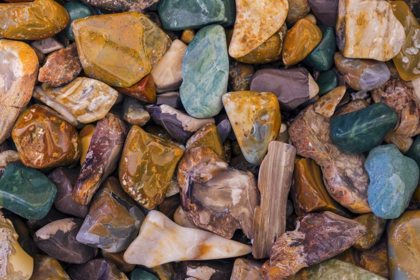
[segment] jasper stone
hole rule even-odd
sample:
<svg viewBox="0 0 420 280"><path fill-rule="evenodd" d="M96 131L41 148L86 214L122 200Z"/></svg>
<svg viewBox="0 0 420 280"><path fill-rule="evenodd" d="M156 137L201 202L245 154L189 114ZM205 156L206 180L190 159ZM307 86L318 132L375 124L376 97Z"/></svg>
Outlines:
<svg viewBox="0 0 420 280"><path fill-rule="evenodd" d="M58 220L48 224L37 231L34 236L34 241L37 247L39 248L51 257L63 262L80 264L85 263L96 256L96 249L85 245L76 241L76 236L83 222L83 220L76 218L65 218L67 219Z"/></svg>
<svg viewBox="0 0 420 280"><path fill-rule="evenodd" d="M250 89L250 87L251 79L254 73L254 68L252 65L248 65L240 63L235 61L230 64L229 71L230 86L232 89L232 91L246 91Z"/></svg>
<svg viewBox="0 0 420 280"><path fill-rule="evenodd" d="M388 259L388 255L387 240L386 234L385 234L378 243L369 249L361 251L357 251L357 265L365 269L374 273L382 276L389 279Z"/></svg>
<svg viewBox="0 0 420 280"><path fill-rule="evenodd" d="M376 103L363 109L336 117L331 122L331 133L332 139L335 145L346 153L352 153L356 154L369 151L382 142L386 134L394 127L397 122L397 114L387 105L383 103Z"/></svg>
<svg viewBox="0 0 420 280"><path fill-rule="evenodd" d="M345 86L341 86L336 88L330 92L321 97L314 105L314 109L316 113L320 114L325 117L328 118L332 117L337 107L338 106L345 95L346 91L346 87Z"/></svg>
<svg viewBox="0 0 420 280"><path fill-rule="evenodd" d="M220 280L229 280L233 278L231 278L232 270L232 264L226 261L207 261L203 262L182 262L179 270L174 280L197 279Z"/></svg>
<svg viewBox="0 0 420 280"><path fill-rule="evenodd" d="M308 0L311 10L319 21L324 25L334 28L336 27L337 20L338 16L338 7L339 1L337 0Z"/></svg>
<svg viewBox="0 0 420 280"><path fill-rule="evenodd" d="M318 46L303 60L303 64L304 63L309 66L322 71L326 71L332 67L334 63L334 56L336 48L334 29L330 27L326 26L319 26L322 33L322 39Z"/></svg>
<svg viewBox="0 0 420 280"><path fill-rule="evenodd" d="M56 259L43 255L38 254L34 256L34 269L32 277L29 279L34 280L56 280L54 279L70 280L70 278L59 262Z"/></svg>
<svg viewBox="0 0 420 280"><path fill-rule="evenodd" d="M68 269L68 273L72 280L128 280L128 277L122 272L118 269L114 263L108 260L104 259L93 259L88 262L83 264L73 265Z"/></svg>
<svg viewBox="0 0 420 280"><path fill-rule="evenodd" d="M139 81L132 86L127 88L116 88L117 91L125 95L129 96L138 100L142 102L149 103L154 103L156 100L156 92L155 83L152 75L148 74Z"/></svg>
<svg viewBox="0 0 420 280"><path fill-rule="evenodd" d="M149 272L145 270L140 268L135 268L130 274L129 280L160 280L156 276Z"/></svg>
<svg viewBox="0 0 420 280"><path fill-rule="evenodd" d="M215 116L221 111L222 107L221 97L227 90L229 67L229 61L227 51L226 35L222 26L218 25L212 25L203 28L198 32L191 43L190 43L184 56L182 67L182 74L183 82L180 89L180 94L182 102L189 115L198 118L206 118Z"/></svg>
<svg viewBox="0 0 420 280"><path fill-rule="evenodd" d="M0 42L0 68L2 75L0 89L0 143L3 143L10 135L14 123L18 117L21 109L25 107L31 99L38 69L38 59L35 52L26 43L2 39Z"/></svg>
<svg viewBox="0 0 420 280"><path fill-rule="evenodd" d="M35 0L34 2L14 3L0 4L0 37L18 40L39 40L48 38L58 33L68 25L69 21L69 16L66 10L58 3L52 0Z"/></svg>
<svg viewBox="0 0 420 280"><path fill-rule="evenodd" d="M133 98L129 97L125 97L123 107L123 119L129 123L130 124L134 125L143 126L150 120L150 116L149 114L144 108L139 101Z"/></svg>
<svg viewBox="0 0 420 280"><path fill-rule="evenodd" d="M371 213L363 215L358 217L354 218L354 220L366 226L367 232L352 246L355 248L361 250L365 250L369 249L377 243L381 238L386 226L386 220L380 218Z"/></svg>
<svg viewBox="0 0 420 280"><path fill-rule="evenodd" d="M225 157L223 146L221 140L217 131L216 125L212 123L208 123L203 126L190 138L186 144L186 149L190 149L196 147L207 147L214 151L221 159L224 159Z"/></svg>
<svg viewBox="0 0 420 280"><path fill-rule="evenodd" d="M235 260L231 278L231 280L263 280L263 277L261 275L261 268L262 264L255 261L250 260L243 258L239 258Z"/></svg>
<svg viewBox="0 0 420 280"><path fill-rule="evenodd" d="M416 162L410 158L403 156L396 147L395 145L383 145L371 150L365 164L365 168L369 174L370 182L368 190L368 201L373 213L377 216L386 219L394 219L399 217L405 210L416 187L419 180L419 168Z"/></svg>
<svg viewBox="0 0 420 280"><path fill-rule="evenodd" d="M77 19L88 17L93 15L91 10L85 5L79 2L66 2L63 6L67 11L69 15L70 19L68 26L65 29L65 33L67 37L70 41L74 41L75 40L73 31L71 27L72 22Z"/></svg>
<svg viewBox="0 0 420 280"><path fill-rule="evenodd" d="M218 1L205 0L198 2L194 0L185 0L181 1L177 0L161 0L158 6L158 10L164 29L171 30L198 29L211 24L220 24L224 26L231 26L235 21L235 1L231 0L216 0Z"/></svg>
<svg viewBox="0 0 420 280"><path fill-rule="evenodd" d="M175 145L170 141L162 139L154 135L147 133L138 126L133 126L130 131L127 137L122 155L119 168L119 176L120 182L124 190L138 203L142 206L148 209L152 209L163 201L167 190L174 174L176 165L181 158L184 152L181 148Z"/></svg>
<svg viewBox="0 0 420 280"><path fill-rule="evenodd" d="M87 153L89 149L90 144L93 134L95 130L95 125L91 124L84 126L79 133L79 136L81 140L81 150L80 165L82 166L86 158Z"/></svg>
<svg viewBox="0 0 420 280"><path fill-rule="evenodd" d="M338 79L336 75L333 70L329 70L324 72L320 73L316 82L317 83L319 88L319 92L318 95L321 96L329 92L338 86Z"/></svg>

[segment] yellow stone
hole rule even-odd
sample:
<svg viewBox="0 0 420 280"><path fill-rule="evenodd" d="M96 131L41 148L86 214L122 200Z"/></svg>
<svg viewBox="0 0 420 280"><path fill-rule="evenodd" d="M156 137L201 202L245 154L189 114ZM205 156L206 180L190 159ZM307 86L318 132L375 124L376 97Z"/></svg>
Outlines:
<svg viewBox="0 0 420 280"><path fill-rule="evenodd" d="M216 125L213 123L208 123L199 129L188 141L185 148L190 149L196 147L207 147L213 150L220 158L225 159L224 149L219 135L217 131Z"/></svg>
<svg viewBox="0 0 420 280"><path fill-rule="evenodd" d="M322 96L314 105L314 109L316 113L320 114L325 117L328 118L332 117L335 111L336 107L337 107L344 96L346 92L346 86L341 86L336 88L328 93Z"/></svg>
<svg viewBox="0 0 420 280"><path fill-rule="evenodd" d="M95 125L90 124L88 125L87 125L81 130L79 134L79 138L81 139L81 155L80 162L81 166L82 166L85 160L87 152L89 148L92 137L95 129Z"/></svg>
<svg viewBox="0 0 420 280"><path fill-rule="evenodd" d="M34 256L34 271L32 276L29 280L70 280L70 278L59 262L55 259L48 256L38 254Z"/></svg>

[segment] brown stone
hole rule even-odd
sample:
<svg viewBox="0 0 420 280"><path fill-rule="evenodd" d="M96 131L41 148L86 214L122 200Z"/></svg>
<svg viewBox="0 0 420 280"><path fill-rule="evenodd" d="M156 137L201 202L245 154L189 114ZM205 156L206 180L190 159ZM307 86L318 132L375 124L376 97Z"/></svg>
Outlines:
<svg viewBox="0 0 420 280"><path fill-rule="evenodd" d="M335 110L344 96L346 92L346 87L344 86L340 86L331 91L324 95L314 104L314 108L315 112L325 117L325 118L329 118L333 116Z"/></svg>
<svg viewBox="0 0 420 280"><path fill-rule="evenodd" d="M366 100L361 99L357 99L352 101L340 108L336 111L333 117L337 117L348 113L360 110L365 108L370 105L369 104Z"/></svg>
<svg viewBox="0 0 420 280"><path fill-rule="evenodd" d="M215 124L209 123L203 126L192 135L186 144L186 148L189 149L197 147L207 147L214 151L221 159L225 158L223 146Z"/></svg>
<svg viewBox="0 0 420 280"><path fill-rule="evenodd" d="M148 74L138 82L133 85L133 86L126 88L116 88L118 92L119 92L126 95L136 99L142 102L149 103L154 103L156 100L156 93L155 84L153 78L151 74Z"/></svg>
<svg viewBox="0 0 420 280"><path fill-rule="evenodd" d="M286 18L286 22L289 27L292 27L299 19L304 17L310 10L308 0L288 0L289 4L289 11Z"/></svg>
<svg viewBox="0 0 420 280"><path fill-rule="evenodd" d="M386 226L386 220L380 218L371 213L368 214L362 215L353 219L353 220L358 222L365 226L367 230L365 234L353 245L356 249L365 250L369 249L377 243L381 238Z"/></svg>
<svg viewBox="0 0 420 280"><path fill-rule="evenodd" d="M33 274L30 280L54 280L58 279L63 280L70 280L70 278L59 262L56 259L43 255L38 254L34 256L34 269Z"/></svg>
<svg viewBox="0 0 420 280"><path fill-rule="evenodd" d="M240 63L235 61L235 62L231 63L229 68L229 72L230 84L232 88L232 91L248 91L250 88L251 79L254 73L254 68L252 65L248 65Z"/></svg>
<svg viewBox="0 0 420 280"><path fill-rule="evenodd" d="M391 130L391 131L387 133L384 139L384 142L389 144L393 144L404 154L408 152L412 145L414 140L410 137L405 136L398 134L393 130Z"/></svg>
<svg viewBox="0 0 420 280"><path fill-rule="evenodd" d="M135 268L135 265L131 264L129 264L124 260L123 256L125 252L126 251L122 251L117 253L110 253L102 250L102 256L106 259L110 260L111 261L116 265L118 269L125 273L127 273L131 271Z"/></svg>
<svg viewBox="0 0 420 280"><path fill-rule="evenodd" d="M368 250L358 251L356 252L357 258L357 265L365 269L374 273L382 276L389 279L388 260L388 255L387 240L385 235L380 241Z"/></svg>
<svg viewBox="0 0 420 280"><path fill-rule="evenodd" d="M262 264L255 261L250 260L242 258L239 258L235 260L235 261L232 273L231 280L263 280L262 276L261 275L261 268Z"/></svg>

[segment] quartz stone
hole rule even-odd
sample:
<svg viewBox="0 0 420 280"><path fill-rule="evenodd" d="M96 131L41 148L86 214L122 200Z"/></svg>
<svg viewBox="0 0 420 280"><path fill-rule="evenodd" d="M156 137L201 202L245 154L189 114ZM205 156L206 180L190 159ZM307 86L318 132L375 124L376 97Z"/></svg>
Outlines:
<svg viewBox="0 0 420 280"><path fill-rule="evenodd" d="M78 170L60 167L49 174L48 177L54 184L57 190L57 194L54 201L54 205L56 209L63 213L64 213L81 218L85 218L89 211L89 207L85 205L81 205L75 202L72 197L73 187L75 186L77 179L79 173Z"/></svg>
<svg viewBox="0 0 420 280"><path fill-rule="evenodd" d="M336 27L337 20L338 16L338 8L339 0L308 0L311 10L319 21L324 25L334 28Z"/></svg>
<svg viewBox="0 0 420 280"><path fill-rule="evenodd" d="M33 272L33 261L32 257L27 254L21 247L18 242L19 237L12 223L9 219L4 218L3 213L0 212L0 275L1 279L6 280L29 280Z"/></svg>
<svg viewBox="0 0 420 280"><path fill-rule="evenodd" d="M233 237L235 230L242 229L245 235L250 239L253 235L253 226L254 208L258 205L259 197L256 182L254 176L250 173L229 168L227 163L222 160L217 154L207 147L200 147L188 149L179 164L177 176L179 187L180 185L182 206L189 219L197 226L229 239Z"/></svg>
<svg viewBox="0 0 420 280"><path fill-rule="evenodd" d="M229 53L231 57L236 58L245 56L268 40L273 35L279 30L286 20L289 5L287 0L236 0L236 7L237 13L233 35L229 48Z"/></svg>
<svg viewBox="0 0 420 280"><path fill-rule="evenodd" d="M354 220L366 226L367 232L352 246L355 248L361 250L365 250L369 249L377 243L381 238L386 226L386 220L380 218L371 213L363 215L358 217L354 218Z"/></svg>
<svg viewBox="0 0 420 280"><path fill-rule="evenodd" d="M144 130L137 126L133 126L130 131L126 140L119 167L119 176L120 182L124 190L138 203L142 206L148 209L152 209L163 201L167 190L171 182L177 164L184 152L181 148L166 140L145 132Z"/></svg>
<svg viewBox="0 0 420 280"><path fill-rule="evenodd" d="M68 25L65 29L65 33L67 37L70 41L75 41L74 35L73 31L71 27L73 21L77 19L88 17L93 15L91 10L85 5L79 2L71 1L73 2L66 2L63 6L67 11L70 17L70 21Z"/></svg>
<svg viewBox="0 0 420 280"><path fill-rule="evenodd" d="M90 124L85 126L84 126L82 130L80 131L79 136L81 140L81 150L80 165L82 166L86 158L86 157L91 141L93 135L95 130L95 125Z"/></svg>
<svg viewBox="0 0 420 280"><path fill-rule="evenodd" d="M363 109L336 117L331 122L331 134L334 144L343 151L350 154L357 154L369 151L380 144L381 144L386 134L394 127L397 122L397 114L387 105L383 103L376 103Z"/></svg>
<svg viewBox="0 0 420 280"><path fill-rule="evenodd" d="M235 260L231 278L229 279L234 280L263 280L262 276L261 275L261 268L262 264L255 261L250 260L242 258L239 258Z"/></svg>
<svg viewBox="0 0 420 280"><path fill-rule="evenodd" d="M181 1L175 0L160 0L158 7L159 15L165 30L175 30L198 29L211 24L220 24L224 26L231 26L235 21L235 1L231 0L216 0L218 1L204 0L198 2L194 0L185 0Z"/></svg>
<svg viewBox="0 0 420 280"><path fill-rule="evenodd" d="M166 263L174 261L201 260L205 260L229 258L245 255L251 252L251 247L238 242L227 239L206 231L195 229L184 228L179 226L164 215L158 211L152 210L147 215L141 227L139 235L126 251L123 258L129 263L143 265L150 268ZM138 254L138 252L146 252L143 254Z"/></svg>
<svg viewBox="0 0 420 280"><path fill-rule="evenodd" d="M419 167L413 159L406 157L399 152L395 145L383 145L371 150L365 164L365 168L369 174L370 182L368 189L368 201L373 213L377 216L386 219L394 219L399 217L407 207L411 197L417 186L419 179Z"/></svg>
<svg viewBox="0 0 420 280"><path fill-rule="evenodd" d="M229 280L233 278L231 278L232 270L232 264L228 262L224 261L207 261L205 262L182 262L179 270L174 280L197 279L220 280Z"/></svg>
<svg viewBox="0 0 420 280"><path fill-rule="evenodd" d="M338 17L336 28L337 40L338 46L344 57L351 58L373 59L380 61L388 61L397 55L400 51L405 42L406 38L403 26L393 14L391 5L388 1L366 0L339 0Z"/></svg>
<svg viewBox="0 0 420 280"><path fill-rule="evenodd" d="M250 89L250 87L251 79L254 73L254 67L251 65L243 64L235 61L230 64L229 71L230 86L233 92L234 91L246 91Z"/></svg>
<svg viewBox="0 0 420 280"><path fill-rule="evenodd" d="M57 87L62 86L72 81L79 75L82 70L82 66L78 56L76 44L71 44L66 48L55 52L48 56L45 63L39 70L38 80L53 87ZM77 2L67 2L70 3L79 3Z"/></svg>
<svg viewBox="0 0 420 280"><path fill-rule="evenodd" d="M379 242L368 250L358 251L357 254L357 265L367 270L380 275L388 279L389 279L388 262L388 257L387 240L386 233Z"/></svg>
<svg viewBox="0 0 420 280"><path fill-rule="evenodd" d="M173 216L173 218L174 222L178 224L179 226L189 228L199 229L199 227L195 226L193 222L189 219L185 211L183 210L181 204L176 210Z"/></svg>
<svg viewBox="0 0 420 280"><path fill-rule="evenodd" d="M63 262L79 264L85 263L96 256L96 249L85 245L76 241L76 235L84 221L82 219L74 218L65 218L67 219L58 220L50 223L38 230L34 235L34 241L37 247L39 248L51 257Z"/></svg>
<svg viewBox="0 0 420 280"><path fill-rule="evenodd" d="M181 37L181 41L188 45L193 39L195 35L195 31L192 29L187 29L185 30L184 30Z"/></svg>
<svg viewBox="0 0 420 280"><path fill-rule="evenodd" d="M384 142L388 144L394 144L403 154L407 153L410 149L413 143L413 139L396 133L394 130L390 130L384 139Z"/></svg>
<svg viewBox="0 0 420 280"><path fill-rule="evenodd" d="M299 19L304 17L310 10L308 0L288 0L289 6L289 10L286 18L286 22L289 27L293 26Z"/></svg>
<svg viewBox="0 0 420 280"><path fill-rule="evenodd" d="M2 39L0 42L0 69L2 73L0 80L0 143L3 143L10 135L14 123L18 117L21 109L25 107L31 99L38 69L38 60L35 52L26 44L21 42L6 40Z"/></svg>
<svg viewBox="0 0 420 280"><path fill-rule="evenodd" d="M349 86L355 90L366 91L370 91L374 89L378 88L385 84L390 78L391 74L386 64L382 62L371 60L354 59L346 58L338 52L334 56L335 65L342 75L345 81Z"/></svg>
<svg viewBox="0 0 420 280"><path fill-rule="evenodd" d="M113 253L125 250L133 240L137 237L140 226L144 218L144 215L133 200L124 192L119 183L117 178L113 177L108 177L94 198L90 207L89 213L86 217L83 224L76 237L77 241L95 248L100 248L105 251Z"/></svg>
<svg viewBox="0 0 420 280"><path fill-rule="evenodd" d="M223 107L221 100L222 95L227 91L229 67L229 60L227 52L226 36L223 27L219 25L213 25L202 28L197 34L189 45L183 59L182 68L182 77L183 81L180 90L180 94L183 105L190 116L198 118L205 118L212 117L218 114Z"/></svg>
<svg viewBox="0 0 420 280"><path fill-rule="evenodd" d="M147 112L139 101L133 98L129 97L125 97L124 101L123 110L123 119L132 125L144 126L150 119L150 114Z"/></svg>
<svg viewBox="0 0 420 280"><path fill-rule="evenodd" d="M124 260L123 256L125 252L126 251L122 251L117 253L110 253L102 250L101 253L104 258L111 261L116 265L118 269L125 273L127 273L132 271L135 269L135 265L129 264Z"/></svg>
<svg viewBox="0 0 420 280"><path fill-rule="evenodd" d="M116 88L118 92L136 99L142 102L149 103L154 103L156 100L156 92L155 83L152 75L148 74L139 81L132 86L127 88Z"/></svg>
<svg viewBox="0 0 420 280"><path fill-rule="evenodd" d="M284 44L282 57L284 65L289 66L296 64L306 58L318 45L321 41L322 37L321 29L307 19L303 18L298 20L296 24L287 32L284 40Z"/></svg>
<svg viewBox="0 0 420 280"><path fill-rule="evenodd" d="M149 112L151 117L155 123L165 128L169 133L172 138L181 143L183 143L193 135L193 133L206 124L215 122L213 118L201 119L197 119L193 118L188 115L177 110L165 104L164 104L157 106L158 105L153 105L146 107L147 111Z"/></svg>
<svg viewBox="0 0 420 280"><path fill-rule="evenodd" d="M79 160L80 154L80 141L77 132L73 126L62 118L54 111L42 105L35 104L21 114L15 124L12 131L12 137L18 151L22 163L30 167L40 169L50 169L60 166L74 165Z"/></svg>
<svg viewBox="0 0 420 280"><path fill-rule="evenodd" d="M127 132L124 122L111 113L108 113L103 120L98 121L92 137L86 157L79 174L77 182L73 190L73 198L77 203L88 206L94 194L107 177L114 171L120 158Z"/></svg>
<svg viewBox="0 0 420 280"><path fill-rule="evenodd" d="M233 92L227 93L222 97L222 101L243 154L247 161L253 164L259 165L262 161L267 151L269 143L277 137L281 122L280 108L276 96L270 92L243 91L241 92Z"/></svg>
<svg viewBox="0 0 420 280"><path fill-rule="evenodd" d="M155 66L151 72L151 76L152 76L156 86L156 89L158 93L171 91L179 88L182 82L182 72L183 60L187 47L182 41L178 40L174 40L170 48L162 58Z"/></svg>
<svg viewBox="0 0 420 280"><path fill-rule="evenodd" d="M314 105L314 109L316 113L320 114L325 117L328 118L332 117L335 111L335 110L340 103L344 96L346 92L346 87L344 86L340 86L331 91L320 98Z"/></svg>
<svg viewBox="0 0 420 280"><path fill-rule="evenodd" d="M322 33L322 39L318 46L303 60L303 63L318 70L325 71L331 68L334 64L334 56L336 49L335 36L333 28L326 26L319 26Z"/></svg>
<svg viewBox="0 0 420 280"><path fill-rule="evenodd" d="M313 79L308 70L302 67L289 69L264 69L258 71L253 75L250 88L252 91L269 92L274 93L279 101L281 109L287 111L292 111L302 104L316 96L319 90L317 83Z"/></svg>
<svg viewBox="0 0 420 280"><path fill-rule="evenodd" d="M287 200L292 182L296 149L291 145L276 141L272 141L269 145L268 152L263 161L260 167L258 179L258 186L261 196L261 204L255 208L253 224L253 257L256 259L266 258L270 256L270 250L275 241L286 231L286 220Z"/></svg>
<svg viewBox="0 0 420 280"><path fill-rule="evenodd" d="M104 13L108 14L112 12L133 11L142 11L157 3L160 0L124 0L120 1L104 0L83 0L83 2L92 6L97 7Z"/></svg>
<svg viewBox="0 0 420 280"><path fill-rule="evenodd" d="M44 54L48 54L59 50L64 48L64 46L55 39L52 37L50 38L48 38L32 42L31 45L32 47L37 49Z"/></svg>
<svg viewBox="0 0 420 280"><path fill-rule="evenodd" d="M116 14L92 16L82 19L77 19L72 23L72 27L77 45L78 51L83 68L87 76L100 80L111 86L122 87L130 87L148 74L156 63L167 51L171 42L170 38L156 25L146 15L136 12L129 12Z"/></svg>
<svg viewBox="0 0 420 280"><path fill-rule="evenodd" d="M141 268L135 268L130 274L130 280L160 280L156 276L145 270Z"/></svg>
<svg viewBox="0 0 420 280"><path fill-rule="evenodd" d="M106 259L93 259L88 262L83 264L73 265L67 270L72 280L128 280L128 277L122 272L118 269L114 263Z"/></svg>
<svg viewBox="0 0 420 280"><path fill-rule="evenodd" d="M43 255L38 254L34 256L34 269L32 277L29 279L34 280L53 280L57 279L66 280L70 280L70 278L59 262L56 259Z"/></svg>
<svg viewBox="0 0 420 280"><path fill-rule="evenodd" d="M58 3L52 0L35 0L34 2L12 3L0 4L0 37L18 40L39 40L49 38L63 30L69 24L69 16L66 10Z"/></svg>
<svg viewBox="0 0 420 280"><path fill-rule="evenodd" d="M348 209L355 213L366 213L371 212L367 200L367 189L369 182L369 177L363 166L365 158L362 154L346 154L333 144L330 134L330 120L315 112L313 104L302 110L292 123L289 129L290 138L297 150L297 154L304 157L311 158L321 167L325 186L332 198Z"/></svg>
<svg viewBox="0 0 420 280"><path fill-rule="evenodd" d="M186 144L186 148L189 149L197 147L207 147L216 153L219 158L224 159L225 157L223 146L216 127L214 123L208 123L203 126L190 138Z"/></svg>
<svg viewBox="0 0 420 280"><path fill-rule="evenodd" d="M400 218L390 221L387 229L388 243L388 254L390 275L390 279L416 279L420 278L420 268L417 261L419 258L419 246L420 246L418 237L420 230L420 211L410 211L403 214Z"/></svg>

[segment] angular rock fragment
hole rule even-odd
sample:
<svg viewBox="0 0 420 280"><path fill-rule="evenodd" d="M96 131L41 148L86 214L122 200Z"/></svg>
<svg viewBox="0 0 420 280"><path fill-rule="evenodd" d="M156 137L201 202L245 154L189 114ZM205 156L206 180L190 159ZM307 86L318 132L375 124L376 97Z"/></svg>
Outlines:
<svg viewBox="0 0 420 280"><path fill-rule="evenodd" d="M352 246L355 248L361 250L365 250L369 249L377 243L381 238L386 226L386 220L380 218L371 213L363 215L358 217L354 218L354 220L366 226L367 232Z"/></svg>
<svg viewBox="0 0 420 280"><path fill-rule="evenodd" d="M70 280L70 278L59 262L53 258L43 255L38 254L34 256L34 269L32 277L29 279L34 280L52 280L57 279L66 280Z"/></svg>
<svg viewBox="0 0 420 280"><path fill-rule="evenodd" d="M328 118L332 117L335 111L335 110L344 96L346 92L346 88L345 86L341 86L336 88L328 93L322 96L314 105L314 109L316 113L320 114L325 117Z"/></svg>
<svg viewBox="0 0 420 280"><path fill-rule="evenodd" d="M190 221L186 213L182 208L182 206L179 206L176 210L173 216L174 220L174 222L181 226L182 227L190 228L199 229L199 227L195 226L193 222Z"/></svg>
<svg viewBox="0 0 420 280"><path fill-rule="evenodd" d="M53 207L51 207L47 214L44 218L40 219L30 219L26 221L26 225L28 229L31 233L33 235L36 231L50 223L59 220L67 218L68 216L58 211Z"/></svg>
<svg viewBox="0 0 420 280"><path fill-rule="evenodd" d="M156 100L156 92L155 83L152 75L148 74L139 81L132 86L127 88L116 88L117 91L125 95L129 96L138 100L142 102L149 103L154 103Z"/></svg>
<svg viewBox="0 0 420 280"><path fill-rule="evenodd" d="M186 149L189 149L197 147L207 147L216 153L219 158L224 159L225 157L223 146L221 140L217 131L216 125L212 123L208 123L201 127L194 135L190 137L186 144Z"/></svg>
<svg viewBox="0 0 420 280"><path fill-rule="evenodd" d="M231 280L263 280L263 277L261 275L261 268L262 264L255 261L250 260L242 258L239 258L235 260L235 261L232 273Z"/></svg>
<svg viewBox="0 0 420 280"><path fill-rule="evenodd" d="M222 261L206 261L204 262L182 262L179 270L174 280L197 279L220 280L230 280L232 272L232 264L228 262Z"/></svg>
<svg viewBox="0 0 420 280"><path fill-rule="evenodd" d="M109 280L128 280L128 277L122 272L118 269L114 263L106 259L93 259L86 263L82 264L72 265L68 270L69 275L72 280L96 280L100 279Z"/></svg>
<svg viewBox="0 0 420 280"><path fill-rule="evenodd" d="M86 158L86 157L90 144L96 126L91 124L84 126L82 130L79 132L79 136L81 140L81 150L80 165L82 166Z"/></svg>
<svg viewBox="0 0 420 280"><path fill-rule="evenodd" d="M123 119L132 125L144 126L150 119L150 115L144 108L139 101L133 98L129 97L125 97L123 107Z"/></svg>

